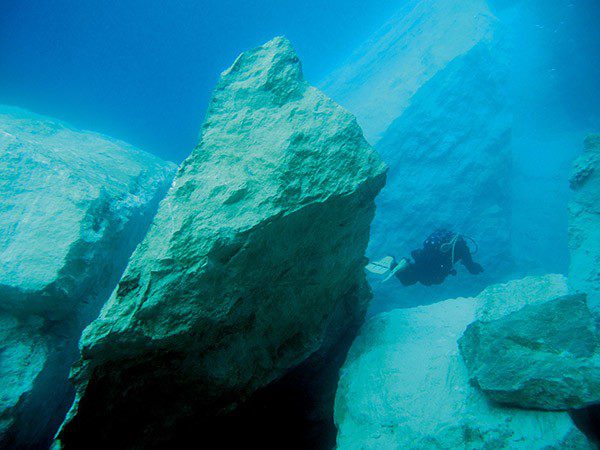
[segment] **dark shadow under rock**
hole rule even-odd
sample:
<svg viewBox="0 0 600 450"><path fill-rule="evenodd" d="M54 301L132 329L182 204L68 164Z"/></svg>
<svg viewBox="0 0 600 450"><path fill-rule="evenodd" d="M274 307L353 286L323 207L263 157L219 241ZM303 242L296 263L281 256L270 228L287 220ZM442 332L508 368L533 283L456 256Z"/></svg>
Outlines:
<svg viewBox="0 0 600 450"><path fill-rule="evenodd" d="M181 405L180 401L173 402L172 396L176 391L169 392L170 383L165 379L162 385L157 384L154 390L157 397L152 402L153 406L151 410L138 407L148 402L141 398L139 403L120 404L129 410L117 413L123 420L113 423L112 430L105 430L102 435L95 434L93 419L70 429L67 439L71 448L105 448L108 443L115 448L196 448L200 449L227 448L294 449L328 450L335 447L336 429L333 420L334 399L341 366L362 322L362 317L354 317L353 321L341 334L339 329L331 331L338 340L324 347L310 358L280 379L257 391L233 412L216 416L192 410L187 417L176 422L165 421L161 425L165 431L162 440L148 440L138 435L144 428L144 421L155 422L156 417L169 417L168 411L174 404ZM85 403L89 405L101 400L105 394L100 383L96 383L94 392L88 392ZM147 385L140 392L149 392Z"/></svg>
<svg viewBox="0 0 600 450"><path fill-rule="evenodd" d="M574 422L581 431L586 434L589 439L596 444L597 447L600 448L600 404L596 404L579 410L572 411L571 416Z"/></svg>

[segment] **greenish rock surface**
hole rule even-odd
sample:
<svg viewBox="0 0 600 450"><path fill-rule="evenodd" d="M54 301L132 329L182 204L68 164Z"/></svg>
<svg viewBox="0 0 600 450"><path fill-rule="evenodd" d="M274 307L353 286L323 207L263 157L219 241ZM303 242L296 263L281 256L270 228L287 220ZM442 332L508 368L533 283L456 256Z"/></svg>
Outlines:
<svg viewBox="0 0 600 450"><path fill-rule="evenodd" d="M594 134L587 137L585 141L583 154L575 161L570 181L573 196L569 206L569 239L570 263L568 279L571 290L575 292L583 292L587 294L590 308L598 315L600 314L600 134Z"/></svg>
<svg viewBox="0 0 600 450"><path fill-rule="evenodd" d="M286 38L276 38L263 46L242 54L221 77L214 92L198 146L183 163L144 241L138 246L118 286L97 320L85 330L81 343L81 359L73 371L78 396L58 437L62 446L74 449L88 441L91 432L100 444L133 447L157 446L169 441L179 421L197 415L212 415L229 411L255 391L271 383L318 351L329 339L334 340L352 320L363 315L369 295L363 271L375 196L385 183L385 166L364 138L353 116L304 81L299 60Z"/></svg>
<svg viewBox="0 0 600 450"><path fill-rule="evenodd" d="M593 448L582 433L575 427L568 413L528 410L492 404L480 390L470 384L468 371L461 357L457 343L468 324L475 320L481 307L491 295L510 296L518 292L517 286L521 285L526 293L529 289L542 290L545 285L553 290L562 278L563 292L567 290L563 277L553 276L540 278L529 278L504 285L495 286L482 297L453 299L427 306L396 310L373 317L364 326L352 347L342 370L336 398L335 419L338 429L337 445L339 449L548 449L584 449Z"/></svg>
<svg viewBox="0 0 600 450"><path fill-rule="evenodd" d="M82 330L98 312L116 285L129 256L146 231L150 221L169 185L175 166L134 148L128 144L95 133L73 129L62 122L8 106L0 106L0 446L32 447L49 443L67 409L72 397L68 380L69 367L76 358L78 341Z"/></svg>
<svg viewBox="0 0 600 450"><path fill-rule="evenodd" d="M594 319L583 294L562 296L545 302L530 305L497 320L487 321L478 320L468 326L459 343L460 350L468 368L471 380L493 401L524 408L555 410L579 409L600 402L600 342Z"/></svg>

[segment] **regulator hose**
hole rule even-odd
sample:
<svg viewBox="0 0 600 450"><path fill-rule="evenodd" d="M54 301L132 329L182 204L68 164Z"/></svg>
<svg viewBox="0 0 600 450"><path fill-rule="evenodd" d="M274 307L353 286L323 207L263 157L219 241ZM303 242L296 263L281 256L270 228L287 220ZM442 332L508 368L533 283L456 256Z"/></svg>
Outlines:
<svg viewBox="0 0 600 450"><path fill-rule="evenodd" d="M444 253L448 252L451 248L452 255L451 263L453 267L455 263L455 247L457 242L460 237L467 239L472 242L476 249L470 253L473 255L477 254L479 248L477 242L472 238L468 236L456 233L450 241L441 245L440 246L440 250Z"/></svg>

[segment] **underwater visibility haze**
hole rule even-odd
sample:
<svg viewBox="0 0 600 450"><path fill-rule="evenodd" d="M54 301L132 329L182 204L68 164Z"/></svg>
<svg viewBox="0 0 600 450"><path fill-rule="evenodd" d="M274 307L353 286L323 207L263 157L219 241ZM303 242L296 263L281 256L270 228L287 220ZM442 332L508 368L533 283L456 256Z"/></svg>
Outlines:
<svg viewBox="0 0 600 450"><path fill-rule="evenodd" d="M293 449L594 449L600 446L600 5L594 0L219 1L5 1L0 4L0 449L288 448Z"/></svg>

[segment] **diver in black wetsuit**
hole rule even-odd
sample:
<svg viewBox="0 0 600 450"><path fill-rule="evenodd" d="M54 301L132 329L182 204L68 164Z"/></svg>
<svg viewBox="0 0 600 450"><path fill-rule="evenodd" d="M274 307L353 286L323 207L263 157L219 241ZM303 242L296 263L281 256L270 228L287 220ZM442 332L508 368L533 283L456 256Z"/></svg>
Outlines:
<svg viewBox="0 0 600 450"><path fill-rule="evenodd" d="M369 264L366 269L378 274L389 273L384 281L393 275L405 286L413 285L418 282L426 286L442 284L448 275L457 275L453 265L460 261L472 275L483 272L482 266L473 261L471 252L463 236L444 229L440 229L431 234L425 241L422 248L411 251L412 261L408 258L404 258L397 263L393 257L386 257L381 261Z"/></svg>

